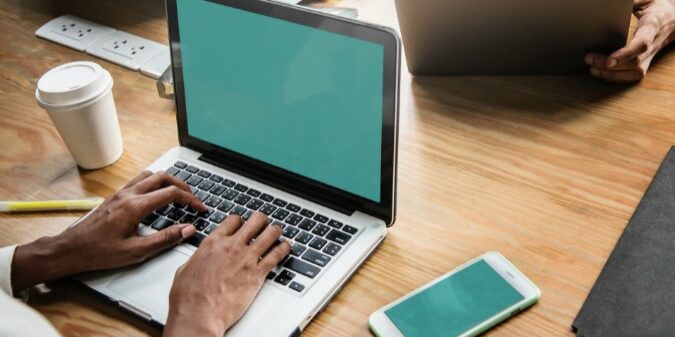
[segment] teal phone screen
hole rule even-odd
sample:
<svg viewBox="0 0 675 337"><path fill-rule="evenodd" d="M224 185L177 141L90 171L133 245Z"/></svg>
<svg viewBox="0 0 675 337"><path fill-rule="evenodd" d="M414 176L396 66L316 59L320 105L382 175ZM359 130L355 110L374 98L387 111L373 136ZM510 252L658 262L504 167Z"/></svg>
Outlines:
<svg viewBox="0 0 675 337"><path fill-rule="evenodd" d="M482 259L474 264L441 281L384 312L387 316L406 337L450 337L457 336L525 298L511 286Z"/></svg>
<svg viewBox="0 0 675 337"><path fill-rule="evenodd" d="M381 191L384 49L383 45L201 0L177 0L180 46L188 133L192 136L229 150L376 202L380 202Z"/></svg>

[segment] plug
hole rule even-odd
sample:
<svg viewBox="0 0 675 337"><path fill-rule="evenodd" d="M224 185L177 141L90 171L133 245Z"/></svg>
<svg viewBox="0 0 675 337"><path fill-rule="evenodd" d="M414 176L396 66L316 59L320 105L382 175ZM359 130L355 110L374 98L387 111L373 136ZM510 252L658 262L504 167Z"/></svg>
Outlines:
<svg viewBox="0 0 675 337"><path fill-rule="evenodd" d="M116 31L115 29L102 25L71 15L63 15L52 20L42 26L35 32L36 36L61 44L80 51L84 51L91 45L101 38L110 34Z"/></svg>

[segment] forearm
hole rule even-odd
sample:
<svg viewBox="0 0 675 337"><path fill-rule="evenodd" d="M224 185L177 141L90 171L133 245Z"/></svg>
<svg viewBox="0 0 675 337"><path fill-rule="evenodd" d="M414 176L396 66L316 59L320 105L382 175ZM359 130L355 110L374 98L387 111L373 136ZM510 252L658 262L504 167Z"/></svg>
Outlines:
<svg viewBox="0 0 675 337"><path fill-rule="evenodd" d="M11 277L12 287L14 291L19 291L37 284L54 280L76 273L80 272L77 265L67 262L73 260L67 257L73 255L72 248L59 236L53 237L44 237L30 243L23 245L17 247L12 261L11 272Z"/></svg>
<svg viewBox="0 0 675 337"><path fill-rule="evenodd" d="M173 337L193 335L197 336L214 337L221 337L229 328L214 320L203 319L210 316L208 315L197 315L193 312L191 315L183 314L175 314L175 312L180 310L170 310L169 316L163 333L163 337Z"/></svg>

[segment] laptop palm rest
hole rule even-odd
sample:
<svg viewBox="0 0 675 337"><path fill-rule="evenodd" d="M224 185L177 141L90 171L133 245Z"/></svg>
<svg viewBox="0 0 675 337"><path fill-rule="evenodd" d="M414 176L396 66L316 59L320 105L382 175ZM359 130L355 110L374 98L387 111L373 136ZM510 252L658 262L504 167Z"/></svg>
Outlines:
<svg viewBox="0 0 675 337"><path fill-rule="evenodd" d="M169 302L169 294L173 281L176 270L187 261L189 257L181 252L174 249L152 259L145 263L122 272L108 283L106 287L113 292L119 294L120 305L132 311L142 310L147 314L151 315L155 321L159 318L163 321L168 314ZM136 313L142 316L147 316L138 312Z"/></svg>

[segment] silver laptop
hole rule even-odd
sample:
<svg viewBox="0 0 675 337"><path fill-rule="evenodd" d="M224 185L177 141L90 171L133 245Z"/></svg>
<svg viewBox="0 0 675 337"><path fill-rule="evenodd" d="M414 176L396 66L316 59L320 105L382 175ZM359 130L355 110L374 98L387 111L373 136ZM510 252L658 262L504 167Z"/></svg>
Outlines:
<svg viewBox="0 0 675 337"><path fill-rule="evenodd" d="M181 205L172 205L156 210L142 221L140 232L145 235L177 222L193 222L200 232L185 243L141 265L121 270L89 274L77 278L85 285L140 317L159 324L165 324L168 312L168 296L176 269L187 261L210 231L229 214L236 213L247 219L256 210L266 213L283 227L283 236L292 242L292 254L271 272L256 299L244 317L228 332L226 336L295 336L323 308L382 241L395 216L396 166L400 43L395 33L388 29L273 2L242 0L167 0L167 10L175 84L179 146L167 152L147 168L152 171L165 171L187 182L211 210L206 214L196 214Z"/></svg>
<svg viewBox="0 0 675 337"><path fill-rule="evenodd" d="M456 0L395 0L409 71L416 75L511 75L534 74L579 74L589 72L583 58L588 52L609 53L625 45L630 21L633 0L608 1L604 0L551 0L547 1L527 0L476 0L472 1Z"/></svg>

